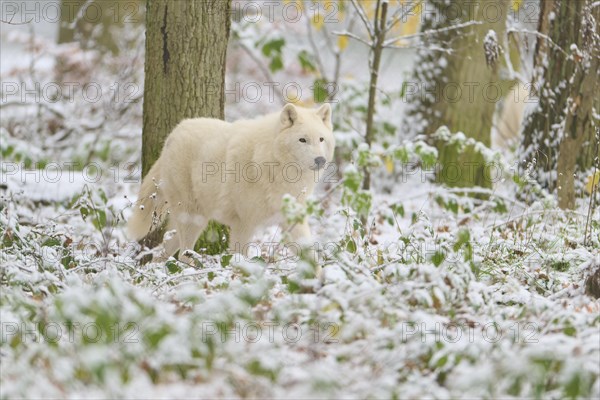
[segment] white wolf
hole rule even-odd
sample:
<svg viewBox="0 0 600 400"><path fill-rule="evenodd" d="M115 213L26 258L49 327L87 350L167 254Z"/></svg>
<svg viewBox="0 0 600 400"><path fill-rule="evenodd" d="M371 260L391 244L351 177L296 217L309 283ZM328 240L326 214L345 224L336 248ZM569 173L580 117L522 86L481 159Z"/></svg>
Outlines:
<svg viewBox="0 0 600 400"><path fill-rule="evenodd" d="M166 257L172 255L178 250L192 249L196 240L212 218L230 227L230 248L242 254L247 252L247 244L256 230L267 225L282 222L281 213L283 195L289 194L302 201L313 192L320 170L332 159L335 146L331 120L331 109L328 103L315 110L306 109L287 104L282 111L251 120L242 120L231 123L216 119L204 118L183 120L169 135L160 156L143 181L133 213L128 222L128 233L138 241L159 225L162 219L168 214L167 229L177 231L165 244ZM291 228L292 240L307 244L311 238L309 224L305 221Z"/></svg>

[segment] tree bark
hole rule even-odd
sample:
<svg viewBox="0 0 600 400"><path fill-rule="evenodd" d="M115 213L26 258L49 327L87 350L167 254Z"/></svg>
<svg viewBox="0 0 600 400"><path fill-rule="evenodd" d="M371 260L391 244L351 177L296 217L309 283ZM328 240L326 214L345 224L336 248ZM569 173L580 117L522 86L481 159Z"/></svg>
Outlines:
<svg viewBox="0 0 600 400"><path fill-rule="evenodd" d="M160 154L165 138L182 119L199 117L224 118L224 88L226 52L230 29L230 0L181 1L177 0L148 0L147 9L146 55L142 147L142 174L145 176Z"/></svg>
<svg viewBox="0 0 600 400"><path fill-rule="evenodd" d="M533 164L536 179L551 192L557 191L559 206L566 209L574 209L577 189L576 176L582 181L593 166L594 158L598 156L594 142L594 127L599 121L594 121L593 109L599 110L600 104L599 43L597 27L594 33L590 17L595 18L596 24L600 23L600 7L591 8L592 1L545 0L541 2L541 15L538 29L542 35L537 38L533 88L539 97L537 108L525 118L523 131L522 158L526 165Z"/></svg>
<svg viewBox="0 0 600 400"><path fill-rule="evenodd" d="M143 114L142 151L142 176L146 175L160 155L166 137L182 119L204 117L224 119L224 89L226 53L230 30L230 17L231 5L229 0L147 0L145 84ZM201 242L196 246L207 249L211 253L219 253L227 244L220 239L227 237L226 228L212 222L202 236ZM162 240L164 229L154 230L142 243L152 248Z"/></svg>
<svg viewBox="0 0 600 400"><path fill-rule="evenodd" d="M484 48L484 38L490 30L494 30L500 43L504 34L508 5L507 0L484 0L477 2L466 0L457 0L450 3L444 0L429 0L421 31L434 30L477 20L480 24L425 36L423 47L418 50L415 76L418 86L418 94L408 99L406 122L403 129L410 135L432 135L440 126L446 125L452 133L460 132L488 146L491 142L491 131L496 102L501 100L503 93L507 92L511 83L499 79L499 65L487 63ZM470 145L461 154L455 146L449 146L444 142L437 142L441 167L437 175L437 180L450 186L464 187L476 185L490 187L492 183L487 173L484 158ZM442 53L439 48L450 50L450 54ZM439 50L429 50L428 47L437 47Z"/></svg>

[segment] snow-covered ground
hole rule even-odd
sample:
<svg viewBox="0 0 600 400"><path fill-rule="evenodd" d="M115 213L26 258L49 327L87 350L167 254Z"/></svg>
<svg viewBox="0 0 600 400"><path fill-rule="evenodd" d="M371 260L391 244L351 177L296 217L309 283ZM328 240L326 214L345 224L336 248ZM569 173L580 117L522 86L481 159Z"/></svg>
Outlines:
<svg viewBox="0 0 600 400"><path fill-rule="evenodd" d="M586 270L600 262L598 251L581 245L582 216L566 216L542 205L522 209L517 202L508 213L496 213L488 208L476 213L462 211L471 203L415 178L398 185L393 194L376 196L374 229L365 240L357 236L334 195L322 218L311 221L317 238L327 253L322 284L312 277L310 263L287 260L243 260L238 256L202 256L194 266L177 263L140 265L137 244L128 243L122 234L122 223L109 218L105 228L96 229L93 210L84 221L80 206L68 207L69 202L47 202L28 196L28 186L6 190L1 216L3 244L2 277L2 396L8 398L104 398L326 397L330 398L459 397L593 397L599 393L599 303L583 293L582 280ZM105 204L100 195L84 190L78 202L91 209L118 211L128 202L117 200L136 188L109 181L90 190L120 193ZM473 255L465 258L466 248L454 249L464 232L469 232ZM438 205L437 195L459 202L457 214ZM391 202L403 204L405 216L389 213ZM264 243L273 241L273 230L258 238ZM447 255L439 265L432 261L439 251ZM355 238L356 250L345 243L347 235Z"/></svg>
<svg viewBox="0 0 600 400"><path fill-rule="evenodd" d="M282 234L276 227L255 237L263 248L262 257L248 260L234 254L196 255L194 265L173 261L142 263L149 251L126 239L124 225L139 185L139 150L141 134L141 104L109 100L92 103L77 94L72 101L27 100L21 105L7 105L3 98L0 149L2 153L0 223L0 375L1 398L598 398L600 394L600 302L585 294L584 277L600 264L600 227L592 223L591 244L584 244L588 204L582 199L576 212L561 212L552 196L540 194L537 201L526 204L517 198L528 188L511 181L509 170L483 198L465 196L458 190L433 185L430 170L414 170L382 153L380 166L375 168L373 197L366 230L343 198L355 194L347 185L323 185L315 195L323 210L310 218L324 268L322 280L316 279L314 264L268 248ZM57 57L72 63L75 82L97 82L105 95L114 94L114 82L131 83L142 89L143 54L135 51L112 57L85 52L36 36L37 46L29 49L27 36L2 29L2 82L52 82ZM342 75L349 87L337 109L366 100L365 94L352 98L353 70L363 59L356 55ZM339 129L340 152L357 156L354 131ZM381 118L397 126L401 117L401 103L382 108ZM253 104L229 102L228 119L248 114ZM295 70L293 59L281 79L307 83L311 78ZM412 141L399 146L412 161L424 155ZM246 82L258 78L235 67L228 80ZM391 94L401 74L388 67L386 93ZM8 40L21 44L27 57L12 58ZM31 76L30 58L42 59ZM352 173L347 159L339 169ZM409 71L411 57L398 70ZM230 58L239 57L241 50L233 48ZM590 220L600 220L598 208ZM400 60L389 58L391 67ZM269 102L259 104L266 112Z"/></svg>

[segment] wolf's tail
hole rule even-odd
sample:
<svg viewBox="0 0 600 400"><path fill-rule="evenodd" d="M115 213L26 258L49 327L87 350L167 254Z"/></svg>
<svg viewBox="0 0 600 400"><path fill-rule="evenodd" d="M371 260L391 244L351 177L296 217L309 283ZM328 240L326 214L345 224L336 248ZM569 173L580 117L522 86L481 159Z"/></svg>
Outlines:
<svg viewBox="0 0 600 400"><path fill-rule="evenodd" d="M160 189L160 158L153 165L143 181L138 195L138 199L134 205L133 213L129 219L127 225L127 230L130 237L136 240L140 240L160 225L163 218L163 208L165 204L165 200Z"/></svg>

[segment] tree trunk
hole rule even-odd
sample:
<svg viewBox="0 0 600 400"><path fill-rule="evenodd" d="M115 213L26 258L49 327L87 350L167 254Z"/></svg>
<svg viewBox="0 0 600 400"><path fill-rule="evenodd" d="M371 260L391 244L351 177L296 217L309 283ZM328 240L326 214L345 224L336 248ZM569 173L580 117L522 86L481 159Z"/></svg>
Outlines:
<svg viewBox="0 0 600 400"><path fill-rule="evenodd" d="M230 28L230 4L229 0L197 1L163 0L148 0L147 17L145 81L143 119L142 174L145 175L159 156L165 139L171 131L182 119L201 117L224 118L224 85L226 52Z"/></svg>
<svg viewBox="0 0 600 400"><path fill-rule="evenodd" d="M145 84L144 95L142 144L142 175L145 176L160 155L165 139L180 121L187 118L206 117L224 119L224 86L226 53L230 29L230 14L231 6L229 0L147 0ZM213 253L219 252L224 246L220 239L226 236L226 230L222 226L211 223L203 235L200 247L207 248ZM160 242L164 233L163 229L158 229L143 241L147 246L154 246Z"/></svg>
<svg viewBox="0 0 600 400"><path fill-rule="evenodd" d="M489 146L491 142L491 132L495 105L509 89L510 81L500 81L498 73L499 67L495 61L488 63L484 49L484 39L491 29L500 40L504 36L508 4L507 0L484 0L477 2L466 0L457 0L450 3L444 0L429 0L421 31L444 28L477 20L480 24L458 29L451 29L425 36L423 47L418 50L415 78L419 86L418 94L408 99L406 122L404 128L409 135L432 134L443 124L452 132L463 132L466 136ZM456 147L437 141L441 169L437 175L437 180L450 186L464 187L476 185L490 187L492 182L486 171L484 159L471 145L460 154ZM429 50L428 46L451 50L450 54L435 50Z"/></svg>
<svg viewBox="0 0 600 400"><path fill-rule="evenodd" d="M576 195L575 178L584 179L592 167L594 158L598 156L594 142L594 125L598 126L598 121L594 121L593 109L599 110L600 104L599 45L598 32L593 30L592 17L600 24L600 7L591 8L592 0L576 1L549 0L541 2L541 14L538 31L542 34L537 38L533 88L539 97L539 101L534 111L527 116L524 123L522 150L526 165L533 162L536 179L552 193L556 189L560 208L574 208Z"/></svg>
<svg viewBox="0 0 600 400"><path fill-rule="evenodd" d="M119 49L114 36L119 34L114 28L123 28L128 24L138 24L143 23L142 0L117 1L95 0L90 1L84 0L62 0L61 5L60 22L57 42L61 44L76 41L80 43L82 49L91 49L118 54Z"/></svg>
<svg viewBox="0 0 600 400"><path fill-rule="evenodd" d="M61 44L75 41L75 27L71 26L75 20L77 13L79 13L81 9L86 2L86 0L75 0L71 1L67 0L61 0L61 9L59 29L57 43Z"/></svg>
<svg viewBox="0 0 600 400"><path fill-rule="evenodd" d="M377 3L375 16L373 20L374 34L373 45L370 50L370 58L369 62L370 76L368 98L368 103L366 123L365 143L371 148L375 136L374 125L374 121L377 91L377 85L380 69L381 58L383 51L383 45L386 35L385 28L387 20L387 15L388 3ZM371 183L371 177L369 169L365 166L364 171L364 178L362 186L362 190L369 190ZM366 223L366 216L363 222Z"/></svg>

